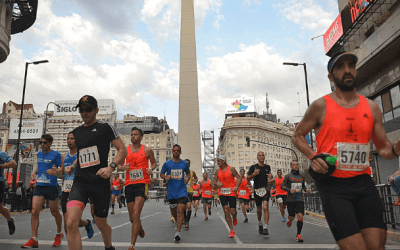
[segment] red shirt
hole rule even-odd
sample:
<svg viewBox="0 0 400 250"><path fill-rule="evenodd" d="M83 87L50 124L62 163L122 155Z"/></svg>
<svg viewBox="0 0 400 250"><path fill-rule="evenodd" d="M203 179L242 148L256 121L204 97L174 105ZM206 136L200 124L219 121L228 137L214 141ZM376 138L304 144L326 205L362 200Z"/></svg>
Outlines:
<svg viewBox="0 0 400 250"><path fill-rule="evenodd" d="M200 187L199 186L198 184L193 184L193 197L199 197L200 195L200 190L195 190Z"/></svg>
<svg viewBox="0 0 400 250"><path fill-rule="evenodd" d="M208 179L206 184L204 181L203 179L202 181L202 198L212 198L212 196L211 183L209 179Z"/></svg>
<svg viewBox="0 0 400 250"><path fill-rule="evenodd" d="M218 174L218 181L224 185L222 187L218 189L218 195L221 196L235 196L236 198L236 194L237 193L233 192L233 189L236 185L236 180L232 174L230 170L230 166L229 165L225 171L221 171L221 169L219 169Z"/></svg>
<svg viewBox="0 0 400 250"><path fill-rule="evenodd" d="M275 182L276 195L287 195L287 192L281 188L281 185L284 179L284 177L278 178L280 177L276 177Z"/></svg>
<svg viewBox="0 0 400 250"><path fill-rule="evenodd" d="M131 145L130 144L127 148L128 154L126 158L126 164L130 163L130 165L129 170L126 171L126 175L125 186L132 184L144 183L150 185L150 177L145 169L149 168L149 161L144 151L145 145L141 145L141 147L138 152L134 153L133 153L131 149Z"/></svg>
<svg viewBox="0 0 400 250"><path fill-rule="evenodd" d="M246 199L250 199L250 193L247 187L247 179L245 176L244 178L239 186L238 191L238 198Z"/></svg>

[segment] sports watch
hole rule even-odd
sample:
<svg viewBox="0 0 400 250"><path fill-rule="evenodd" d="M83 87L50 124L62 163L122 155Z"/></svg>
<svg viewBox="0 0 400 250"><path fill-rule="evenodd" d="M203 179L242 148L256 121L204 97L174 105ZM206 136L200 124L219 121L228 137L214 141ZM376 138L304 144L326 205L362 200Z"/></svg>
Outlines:
<svg viewBox="0 0 400 250"><path fill-rule="evenodd" d="M113 161L110 165L111 168L115 169L117 166L118 165L114 162Z"/></svg>

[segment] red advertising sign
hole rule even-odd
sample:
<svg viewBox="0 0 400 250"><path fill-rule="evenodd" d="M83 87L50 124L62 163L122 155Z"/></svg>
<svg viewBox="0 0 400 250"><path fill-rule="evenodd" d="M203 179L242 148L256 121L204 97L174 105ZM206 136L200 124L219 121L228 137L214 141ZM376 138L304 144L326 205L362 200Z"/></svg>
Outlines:
<svg viewBox="0 0 400 250"><path fill-rule="evenodd" d="M335 20L326 32L323 37L324 41L324 45L325 53L327 53L337 41L343 34L343 29L341 15L340 13Z"/></svg>
<svg viewBox="0 0 400 250"><path fill-rule="evenodd" d="M341 16L343 25L343 29L344 33L348 30L357 19L364 10L371 4L377 0L350 0L348 3L341 12Z"/></svg>

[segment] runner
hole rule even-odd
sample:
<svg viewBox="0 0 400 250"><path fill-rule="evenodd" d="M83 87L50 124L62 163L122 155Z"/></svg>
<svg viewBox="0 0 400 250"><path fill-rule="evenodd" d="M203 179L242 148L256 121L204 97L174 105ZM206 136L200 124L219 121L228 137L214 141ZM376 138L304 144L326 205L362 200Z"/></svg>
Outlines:
<svg viewBox="0 0 400 250"><path fill-rule="evenodd" d="M274 187L275 186L271 186L270 194L271 198L271 206L273 206L276 201L275 196L276 198L276 191Z"/></svg>
<svg viewBox="0 0 400 250"><path fill-rule="evenodd" d="M243 213L243 214L245 217L244 223L246 223L248 222L248 218L246 212L247 211L249 211L250 194L249 190L250 184L248 181L246 176L245 175L245 170L241 168L240 173L241 183L238 189L238 192L239 204Z"/></svg>
<svg viewBox="0 0 400 250"><path fill-rule="evenodd" d="M110 177L117 165L122 163L127 155L126 147L111 124L107 122L98 121L95 116L99 111L96 98L86 95L79 100L78 107L84 124L74 129L73 132L77 149L77 159L73 164L76 169L74 182L72 187L67 205L67 215L68 245L69 249L82 250L82 242L79 230L79 222L86 204L89 198L93 204L96 223L101 233L106 250L111 250L116 248L112 244L112 239L111 228L107 221L110 200L111 196L110 185ZM108 165L108 157L111 143L118 151L112 162Z"/></svg>
<svg viewBox="0 0 400 250"><path fill-rule="evenodd" d="M188 229L189 229L189 223L191 216L191 211L193 196L193 184L194 180L197 180L197 176L195 172L191 170L190 171L189 178L186 178L189 176L185 174L185 181L187 188L187 194L188 192L187 199L186 208L184 212L184 220L185 228ZM184 160L188 163L190 169L190 162L189 158Z"/></svg>
<svg viewBox="0 0 400 250"><path fill-rule="evenodd" d="M368 144L371 139L375 145L380 156L386 159L392 159L400 154L400 139L392 145L386 135L382 122L382 112L376 103L363 97L356 92L357 71L356 66L358 59L356 55L351 53L341 53L333 56L328 63L329 78L335 85L335 91L315 101L309 108L296 130L293 139L294 145L304 154L312 160L310 171L316 173L316 186L320 193L322 204L326 218L335 239L341 249L384 249L387 227L383 219L384 210L378 192L372 179L369 158L370 145ZM318 148L316 153L308 144L305 137L313 128L315 131ZM336 164L327 164L326 156L322 152L332 155L337 158ZM330 178L323 178L330 174Z"/></svg>
<svg viewBox="0 0 400 250"><path fill-rule="evenodd" d="M254 192L254 188L252 186L250 189L250 211L255 208Z"/></svg>
<svg viewBox="0 0 400 250"><path fill-rule="evenodd" d="M287 199L288 217L287 226L290 227L295 216L297 213L297 232L296 241L303 242L301 235L303 225L304 205L303 197L302 193L302 189L309 194L312 190L307 189L304 175L299 173L299 163L296 161L291 161L291 173L287 174L282 182L281 187L283 190L287 191L288 197L287 195Z"/></svg>
<svg viewBox="0 0 400 250"><path fill-rule="evenodd" d="M281 185L284 178L282 176L282 172L280 169L277 171L277 175L278 175L275 179L275 183L276 195L277 203L279 206L282 217L282 222L285 222L285 211L287 203L287 192L281 188Z"/></svg>
<svg viewBox="0 0 400 250"><path fill-rule="evenodd" d="M72 185L73 185L75 169L71 166L76 159L77 155L77 150L76 148L74 135L70 132L67 137L67 144L70 152L63 154L61 160L62 164L60 170L60 174L57 175L58 178L63 179L63 183L61 197L61 206L63 214L64 222L64 230L67 235L66 218L66 207ZM90 219L85 220L81 219L79 223L79 227L85 227L89 239L93 237L94 233L93 227Z"/></svg>
<svg viewBox="0 0 400 250"><path fill-rule="evenodd" d="M15 230L15 220L14 218L10 216L10 212L8 208L3 206L4 198L5 178L4 173L4 169L7 168L16 168L17 166L16 162L4 152L0 151L0 212L7 220L10 235L14 234Z"/></svg>
<svg viewBox="0 0 400 250"><path fill-rule="evenodd" d="M201 194L203 206L203 211L205 215L205 220L208 220L207 211L207 206L208 208L208 215L211 215L211 211L212 199L213 198L212 193L213 188L214 190L214 185L208 178L208 174L209 173L205 172L203 174L203 179L200 183L200 188L202 192Z"/></svg>
<svg viewBox="0 0 400 250"><path fill-rule="evenodd" d="M172 149L173 158L165 162L160 172L160 177L167 181L168 196L170 207L171 213L175 219L175 223L176 233L174 238L175 242L179 242L181 239L180 231L183 223L184 217L184 212L187 201L187 190L184 178L186 176L183 174L190 174L190 169L188 163L185 161L180 159L181 147L177 144L175 144Z"/></svg>
<svg viewBox="0 0 400 250"><path fill-rule="evenodd" d="M128 154L125 165L118 167L122 170L126 171L125 189L125 193L128 206L129 217L132 224L131 245L129 250L134 250L138 234L142 238L146 235L141 223L140 217L144 204L147 199L150 182L150 177L157 165L153 150L151 148L141 144L144 135L142 130L134 126L131 130L131 140L132 144L127 147ZM149 168L149 160L151 164Z"/></svg>
<svg viewBox="0 0 400 250"><path fill-rule="evenodd" d="M268 202L270 197L269 185L269 181L273 181L271 174L271 168L269 165L265 165L264 162L265 158L264 153L260 151L257 155L258 163L251 166L247 174L248 181L254 180L254 197L257 208L257 215L259 223L259 234L269 235L268 227L269 219L269 213ZM262 218L262 212L264 212L264 227L261 220Z"/></svg>
<svg viewBox="0 0 400 250"><path fill-rule="evenodd" d="M50 134L45 134L41 136L40 142L42 151L37 154L37 168L34 169L31 175L31 179L35 180L38 174L36 187L33 195L31 219L32 238L26 243L21 245L21 248L31 248L29 247L38 248L38 242L39 214L46 199L49 203L51 213L55 219L57 227L57 232L53 246L59 246L63 237L63 233L61 232L62 226L62 216L59 211L59 186L57 180L56 173L61 169L57 169L61 164L61 154L51 149L53 138Z"/></svg>
<svg viewBox="0 0 400 250"><path fill-rule="evenodd" d="M240 176L234 168L226 164L226 157L223 155L219 155L217 158L217 163L219 167L216 171L214 177L214 185L218 188L218 192L222 207L223 207L226 220L230 229L230 233L229 238L234 238L235 234L233 227L237 225L236 195L239 186L242 180L241 180ZM237 181L235 186L235 177Z"/></svg>
<svg viewBox="0 0 400 250"><path fill-rule="evenodd" d="M219 196L218 195L218 191L213 189L212 192L213 190L213 204L214 202L213 206L214 204L217 210L218 209L218 205L220 204Z"/></svg>
<svg viewBox="0 0 400 250"><path fill-rule="evenodd" d="M117 200L120 209L122 208L121 197L121 193L123 185L124 185L122 180L119 178L119 174L118 173L114 173L114 177L112 181L112 185L111 189L112 189L111 199L112 209L111 214L115 214L115 209L114 211L115 203L115 199L117 196Z"/></svg>
<svg viewBox="0 0 400 250"><path fill-rule="evenodd" d="M201 200L201 191L200 186L197 181L198 180L195 180L193 186L193 206L195 209L195 213L194 215L196 218L198 209L200 198Z"/></svg>

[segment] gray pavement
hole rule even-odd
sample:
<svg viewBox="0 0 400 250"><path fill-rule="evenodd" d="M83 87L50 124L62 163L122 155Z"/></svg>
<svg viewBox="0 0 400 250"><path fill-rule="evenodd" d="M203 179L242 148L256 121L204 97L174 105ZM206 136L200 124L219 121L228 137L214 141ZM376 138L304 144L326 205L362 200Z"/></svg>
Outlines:
<svg viewBox="0 0 400 250"><path fill-rule="evenodd" d="M206 222L204 218L204 213L200 209L196 218L192 212L189 231L183 228L181 232L182 241L175 244L173 240L175 232L170 219L169 207L161 202L152 201L146 202L141 216L143 226L146 232L145 239L138 238L136 249L156 250L161 249L189 249L193 250L206 248L213 249L256 249L260 248L267 249L338 249L325 220L311 216L305 216L302 234L304 243L295 242L296 230L296 222L289 228L281 220L280 214L276 206L270 206L269 236L259 235L258 230L258 224L256 215L254 210L248 214L249 223L243 223L244 217L240 210L238 217L238 224L235 228L236 235L234 239L228 238L229 232L221 207L212 209L212 214ZM0 249L12 250L17 249L31 237L30 220L30 214L16 214L15 216L17 230L14 235L10 236L6 222L4 218L0 218ZM113 229L113 241L118 249L126 249L130 246L131 224L128 218L127 207L116 209L116 214L109 216L109 223ZM52 244L54 240L56 227L53 217L49 211L45 211L40 214L39 243L39 249L53 249ZM82 227L81 232L84 249L105 249L98 229L94 226L95 234L92 239L87 239L86 232ZM400 249L400 242L388 239L386 249ZM67 249L66 235L59 249ZM91 218L88 208L83 213L83 218Z"/></svg>

